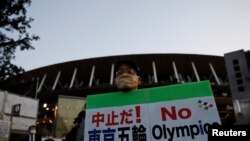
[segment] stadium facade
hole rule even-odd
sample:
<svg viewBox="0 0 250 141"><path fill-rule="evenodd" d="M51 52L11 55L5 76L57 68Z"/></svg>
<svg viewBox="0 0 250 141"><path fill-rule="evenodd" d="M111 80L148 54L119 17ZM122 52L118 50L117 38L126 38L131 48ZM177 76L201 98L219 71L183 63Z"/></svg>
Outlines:
<svg viewBox="0 0 250 141"><path fill-rule="evenodd" d="M133 55L126 55L103 57L79 60L52 65L32 70L8 80L4 85L4 89L12 92L39 99L40 103L40 107L37 124L41 126L44 125L53 125L55 119L54 114L50 114L46 111L41 110L44 103L52 105L56 111L56 108L59 96L84 97L88 95L117 91L114 85L114 63L121 60L132 60L138 65L141 71L142 83L140 88L146 88L166 85L170 85L178 83L185 83L205 80L209 80L213 91L221 119L223 124L233 124L236 122L232 99L224 56L201 55L193 54L135 54Z"/></svg>

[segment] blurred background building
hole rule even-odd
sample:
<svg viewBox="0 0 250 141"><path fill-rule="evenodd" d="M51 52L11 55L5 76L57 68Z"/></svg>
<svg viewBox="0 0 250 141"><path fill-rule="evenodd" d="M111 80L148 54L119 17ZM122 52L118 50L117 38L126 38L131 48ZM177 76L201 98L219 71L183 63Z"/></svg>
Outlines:
<svg viewBox="0 0 250 141"><path fill-rule="evenodd" d="M250 62L249 51L240 50L235 52L228 53L223 56L197 55L191 54L147 54L127 55L103 57L72 61L44 67L29 71L23 74L6 81L3 87L6 90L28 97L39 99L39 107L38 118L36 123L39 128L41 133L44 134L49 131L54 131L58 137L67 132L72 128L74 119L83 108L86 96L91 95L117 91L114 85L114 63L121 60L132 60L140 67L142 80L142 84L139 88L147 88L182 83L195 82L205 80L209 80L211 85L222 123L230 125L235 124L242 124L249 123L249 110L250 84L249 67Z"/></svg>
<svg viewBox="0 0 250 141"><path fill-rule="evenodd" d="M228 75L229 82L231 94L232 96L235 113L236 119L236 124L250 124L250 73L250 51L245 52L242 50L238 50L240 51L237 51L225 54L225 59L226 67Z"/></svg>

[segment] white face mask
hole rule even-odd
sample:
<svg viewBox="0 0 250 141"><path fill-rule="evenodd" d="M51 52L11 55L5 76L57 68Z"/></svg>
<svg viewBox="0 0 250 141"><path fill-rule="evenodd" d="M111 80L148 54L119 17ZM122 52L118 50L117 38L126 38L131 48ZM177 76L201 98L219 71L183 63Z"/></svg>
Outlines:
<svg viewBox="0 0 250 141"><path fill-rule="evenodd" d="M126 91L133 90L137 89L137 88L140 83L140 79L137 75L127 74L123 73L125 74L120 75L115 78L115 82L118 89Z"/></svg>
<svg viewBox="0 0 250 141"><path fill-rule="evenodd" d="M36 130L30 130L31 135L32 134L36 134Z"/></svg>

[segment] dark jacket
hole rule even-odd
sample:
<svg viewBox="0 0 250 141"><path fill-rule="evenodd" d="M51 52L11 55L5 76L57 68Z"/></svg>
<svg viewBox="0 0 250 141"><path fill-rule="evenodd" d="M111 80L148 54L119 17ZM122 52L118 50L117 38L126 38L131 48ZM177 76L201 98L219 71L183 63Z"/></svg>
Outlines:
<svg viewBox="0 0 250 141"><path fill-rule="evenodd" d="M68 141L76 141L77 132L79 127L79 125L74 127L73 127L69 133L67 135L65 140Z"/></svg>
<svg viewBox="0 0 250 141"><path fill-rule="evenodd" d="M36 134L35 135L35 141L42 141L42 137L40 135ZM22 141L29 141L29 135L26 135L23 139Z"/></svg>
<svg viewBox="0 0 250 141"><path fill-rule="evenodd" d="M56 141L53 139L46 139L43 141Z"/></svg>
<svg viewBox="0 0 250 141"><path fill-rule="evenodd" d="M82 122L84 122L85 115L86 113L85 111L81 111L75 119L73 123L76 124L67 135L66 137L66 141L77 141L77 139L84 140L84 123L83 126L80 126ZM83 135L82 133L83 131ZM82 134L79 134L80 133Z"/></svg>

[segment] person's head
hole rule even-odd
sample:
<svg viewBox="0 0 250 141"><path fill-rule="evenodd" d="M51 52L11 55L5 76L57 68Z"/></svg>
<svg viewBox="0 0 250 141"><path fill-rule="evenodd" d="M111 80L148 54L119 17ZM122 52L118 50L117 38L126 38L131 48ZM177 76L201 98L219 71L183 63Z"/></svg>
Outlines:
<svg viewBox="0 0 250 141"><path fill-rule="evenodd" d="M51 139L52 139L54 135L53 134L51 131L48 135L48 138Z"/></svg>
<svg viewBox="0 0 250 141"><path fill-rule="evenodd" d="M36 134L36 126L35 125L31 125L29 128L29 133L32 134Z"/></svg>
<svg viewBox="0 0 250 141"><path fill-rule="evenodd" d="M67 135L66 132L64 135L63 133L62 139L65 140Z"/></svg>
<svg viewBox="0 0 250 141"><path fill-rule="evenodd" d="M85 111L81 111L76 118L75 118L73 123L76 124L80 124L83 120L85 117L85 113L86 115Z"/></svg>
<svg viewBox="0 0 250 141"><path fill-rule="evenodd" d="M115 82L116 86L119 90L124 91L136 90L141 83L141 77L139 75L139 69L137 65L133 62L128 60L122 60L124 61L120 61L115 64Z"/></svg>

